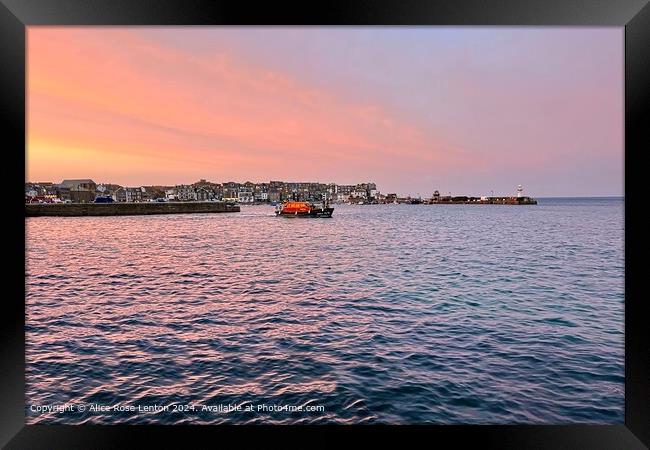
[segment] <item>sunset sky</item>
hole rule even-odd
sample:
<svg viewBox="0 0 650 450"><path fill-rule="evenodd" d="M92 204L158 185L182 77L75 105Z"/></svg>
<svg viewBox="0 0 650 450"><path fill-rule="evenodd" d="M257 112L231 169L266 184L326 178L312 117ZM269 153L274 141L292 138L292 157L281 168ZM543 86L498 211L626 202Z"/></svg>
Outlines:
<svg viewBox="0 0 650 450"><path fill-rule="evenodd" d="M64 178L84 178L130 186L191 183L203 178L213 182L282 180L351 183L374 181L381 192L428 196L436 189L458 195L512 194L519 183L531 196L590 196L623 194L623 28L359 27L294 28L140 27L28 27L27 146L27 180L60 182Z"/></svg>

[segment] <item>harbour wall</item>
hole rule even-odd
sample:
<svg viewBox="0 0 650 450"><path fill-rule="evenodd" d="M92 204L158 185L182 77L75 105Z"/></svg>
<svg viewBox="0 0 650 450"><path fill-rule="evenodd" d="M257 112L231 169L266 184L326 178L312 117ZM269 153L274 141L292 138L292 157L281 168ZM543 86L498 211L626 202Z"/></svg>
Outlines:
<svg viewBox="0 0 650 450"><path fill-rule="evenodd" d="M133 215L174 214L239 212L241 207L223 202L158 202L124 203L85 203L25 204L25 213L27 217L46 216L110 216Z"/></svg>
<svg viewBox="0 0 650 450"><path fill-rule="evenodd" d="M522 200L515 198L506 198L504 199L474 200L462 200L440 201L436 201L426 202L426 204L467 204L490 205L537 205L537 200L528 198Z"/></svg>

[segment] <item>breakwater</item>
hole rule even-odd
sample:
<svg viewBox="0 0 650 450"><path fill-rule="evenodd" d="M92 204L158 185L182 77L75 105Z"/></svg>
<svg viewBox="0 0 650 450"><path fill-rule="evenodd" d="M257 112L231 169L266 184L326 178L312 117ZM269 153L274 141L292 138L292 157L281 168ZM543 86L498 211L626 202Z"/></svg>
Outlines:
<svg viewBox="0 0 650 450"><path fill-rule="evenodd" d="M454 197L438 197L422 199L423 198L399 198L393 201L370 201L350 202L347 204L361 204L365 205L372 204L408 204L419 205L423 204L428 205L438 204L447 205L469 204L474 205L537 205L537 200L530 197L479 197L458 196ZM341 204L345 202L334 202L334 204Z"/></svg>
<svg viewBox="0 0 650 450"><path fill-rule="evenodd" d="M536 205L537 201L530 197L491 197L487 198L473 197L461 196L457 197L434 199L424 202L428 204L481 204L504 205Z"/></svg>
<svg viewBox="0 0 650 450"><path fill-rule="evenodd" d="M224 202L153 202L131 203L119 203L81 203L25 204L25 213L27 217L46 216L111 216L134 215L175 214L240 212L240 206Z"/></svg>

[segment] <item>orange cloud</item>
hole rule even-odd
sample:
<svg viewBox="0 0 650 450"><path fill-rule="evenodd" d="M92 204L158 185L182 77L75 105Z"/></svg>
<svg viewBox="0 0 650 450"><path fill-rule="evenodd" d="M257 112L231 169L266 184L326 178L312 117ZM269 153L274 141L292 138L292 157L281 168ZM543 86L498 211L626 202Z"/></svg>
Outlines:
<svg viewBox="0 0 650 450"><path fill-rule="evenodd" d="M127 184L170 184L204 178L216 181L252 179L263 181L271 178L332 180L341 182L368 168L385 173L397 167L422 170L422 165L462 164L465 160L463 153L437 140L429 130L420 129L392 114L380 104L353 104L336 92L326 92L304 84L288 75L236 59L226 51L198 57L149 42L128 29L90 29L30 27L28 31L28 112L27 179L57 181L74 175ZM315 175L314 165L324 169Z"/></svg>

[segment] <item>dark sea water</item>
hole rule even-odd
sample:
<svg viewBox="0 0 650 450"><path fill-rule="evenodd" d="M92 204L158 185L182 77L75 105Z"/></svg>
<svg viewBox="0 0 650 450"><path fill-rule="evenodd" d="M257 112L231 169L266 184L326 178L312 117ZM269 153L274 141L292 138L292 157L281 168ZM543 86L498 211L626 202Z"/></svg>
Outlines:
<svg viewBox="0 0 650 450"><path fill-rule="evenodd" d="M279 423L549 423L622 423L624 419L624 309L623 198L595 199L540 199L538 206L470 205L397 205L337 206L332 219L290 219L274 217L272 206L243 207L240 214L179 215L82 218L27 218L26 334L27 350L27 423ZM36 408L68 405L69 411L36 412ZM89 411L90 405L118 407L108 412ZM283 406L302 407L303 411L271 410ZM240 405L241 411L218 411L229 405ZM143 410L168 405L168 411Z"/></svg>

